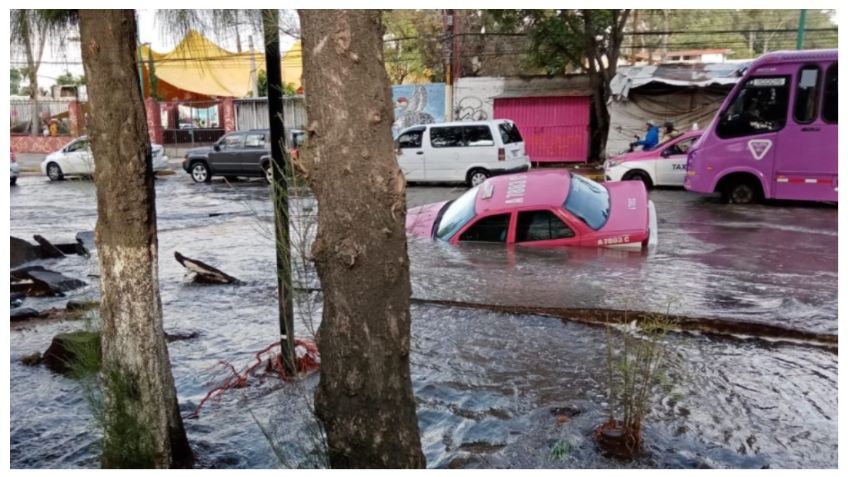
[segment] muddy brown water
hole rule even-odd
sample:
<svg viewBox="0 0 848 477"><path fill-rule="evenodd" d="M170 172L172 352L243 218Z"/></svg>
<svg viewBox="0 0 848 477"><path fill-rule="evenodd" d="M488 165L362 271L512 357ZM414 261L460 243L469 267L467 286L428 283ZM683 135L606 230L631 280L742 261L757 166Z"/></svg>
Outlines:
<svg viewBox="0 0 848 477"><path fill-rule="evenodd" d="M605 419L608 404L605 387L605 334L603 329L549 317L422 304L414 304L412 373L424 449L429 467L835 467L837 462L837 356L834 350L807 344L680 334L670 335L672 392L658 394L645 426L646 454L628 464L603 457L591 440L591 430ZM765 323L823 334L837 334L836 289L837 220L834 208L789 204L731 208L678 190L652 191L660 219L659 248L650 256L593 250L512 250L483 246L452 247L425 241L409 242L415 298L536 307L664 309L670 304L679 315ZM198 337L169 345L182 412L190 413L216 380L225 376L216 364L220 359L243 367L277 335L271 211L266 188L257 181L195 185L180 173L157 181L161 285L166 331L198 331ZM311 453L316 432L308 404L318 377L314 374L295 387L260 381L211 402L185 426L201 467L276 467L282 465L308 467L322 462ZM83 322L39 322L11 332L11 458L13 467L97 467L97 434L78 383L20 363L22 356L46 349L55 333L83 327ZM54 241L71 240L77 231L92 229L97 218L91 182L48 183L41 178L22 177L11 195L11 234L28 240L37 232ZM205 261L246 282L240 286L203 286L191 284L173 257L174 250ZM91 283L68 296L97 296L97 266L83 256L38 263ZM408 191L410 206L458 196L462 188L414 187ZM320 295L312 293L312 322L297 321L300 335L317 325ZM26 299L25 306L41 309L63 305L67 298ZM554 416L556 408L568 408L573 416L563 425ZM263 436L259 424L272 431L277 453ZM305 199L297 213L314 214L314 205ZM301 284L318 286L312 273Z"/></svg>

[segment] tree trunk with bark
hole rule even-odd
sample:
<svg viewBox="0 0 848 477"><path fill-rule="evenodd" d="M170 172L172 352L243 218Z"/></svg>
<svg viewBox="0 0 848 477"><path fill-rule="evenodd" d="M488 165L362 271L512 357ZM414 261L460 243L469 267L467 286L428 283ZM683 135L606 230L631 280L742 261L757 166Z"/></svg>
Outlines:
<svg viewBox="0 0 848 477"><path fill-rule="evenodd" d="M104 386L104 433L102 467L190 467L193 460L179 412L163 327L158 279L158 248L151 150L136 64L136 25L133 10L80 10L80 38L90 104L92 149L95 160L95 178L97 201L96 241L101 269L102 371Z"/></svg>
<svg viewBox="0 0 848 477"><path fill-rule="evenodd" d="M312 251L324 294L323 319L317 336L321 355L321 377L315 400L316 411L326 430L331 467L384 468L418 468L424 466L409 368L410 338L410 282L405 230L405 181L393 153L391 92L383 58L382 28L378 11L300 10L304 60L304 82L307 93L308 139L303 155L309 181L319 203L317 235Z"/></svg>
<svg viewBox="0 0 848 477"><path fill-rule="evenodd" d="M611 19L610 24L599 31L595 17L598 13L592 10L582 10L583 23L584 45L588 65L587 72L592 93L590 127L590 145L589 158L590 162L602 162L606 157L606 148L610 125L610 115L608 107L611 96L610 84L617 71L617 64L623 42L623 33L630 10L610 10Z"/></svg>

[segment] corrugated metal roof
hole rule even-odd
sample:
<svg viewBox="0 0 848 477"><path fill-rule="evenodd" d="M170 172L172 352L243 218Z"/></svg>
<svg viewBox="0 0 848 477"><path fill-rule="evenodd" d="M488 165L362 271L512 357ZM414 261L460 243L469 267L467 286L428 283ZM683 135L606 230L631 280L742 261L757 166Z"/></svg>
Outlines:
<svg viewBox="0 0 848 477"><path fill-rule="evenodd" d="M587 88L572 88L568 89L546 90L534 90L530 91L526 90L506 90L499 94L493 97L493 99L518 98L533 97L560 97L583 96L590 96L592 91Z"/></svg>
<svg viewBox="0 0 848 477"><path fill-rule="evenodd" d="M626 98L631 90L653 83L684 87L705 87L715 85L731 85L736 83L740 76L738 72L749 65L749 61L741 63L684 64L665 64L638 66L622 66L618 68L616 76L611 80L610 85L614 97L621 99Z"/></svg>

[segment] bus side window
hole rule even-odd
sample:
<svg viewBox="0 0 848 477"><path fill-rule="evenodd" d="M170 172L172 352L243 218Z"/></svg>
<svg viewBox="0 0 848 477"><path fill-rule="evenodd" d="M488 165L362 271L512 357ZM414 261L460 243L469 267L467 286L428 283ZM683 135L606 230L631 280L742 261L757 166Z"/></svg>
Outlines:
<svg viewBox="0 0 848 477"><path fill-rule="evenodd" d="M785 126L788 106L789 79L785 76L777 77L754 77L749 79L738 91L735 97L720 119L716 132L719 137L725 139L765 133L778 131Z"/></svg>
<svg viewBox="0 0 848 477"><path fill-rule="evenodd" d="M838 63L833 63L827 70L825 76L824 89L822 101L822 118L824 122L836 124L838 121L838 84L837 73Z"/></svg>
<svg viewBox="0 0 848 477"><path fill-rule="evenodd" d="M818 88L819 84L820 70L818 66L804 66L799 70L794 103L794 118L797 123L804 124L810 123L816 119L817 109L816 101L818 97Z"/></svg>

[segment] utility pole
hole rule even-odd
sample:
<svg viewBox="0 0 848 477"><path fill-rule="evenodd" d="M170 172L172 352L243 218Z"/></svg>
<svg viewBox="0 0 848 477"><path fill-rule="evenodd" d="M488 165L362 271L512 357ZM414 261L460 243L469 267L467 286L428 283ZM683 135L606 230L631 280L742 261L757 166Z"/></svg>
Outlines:
<svg viewBox="0 0 848 477"><path fill-rule="evenodd" d="M453 40L452 47L452 51L453 59L451 71L452 75L452 82L454 86L461 76L462 70L461 44L460 25L460 11L453 11L453 18L451 35Z"/></svg>
<svg viewBox="0 0 848 477"><path fill-rule="evenodd" d="M240 53L242 52L242 47L239 29L239 25L238 10L234 10L234 16L235 14L234 23L234 28L237 48L237 52Z"/></svg>
<svg viewBox="0 0 848 477"><path fill-rule="evenodd" d="M453 105L453 73L452 69L454 52L453 50L454 44L453 40L454 12L453 9L444 10L444 25L445 33L444 48L446 52L444 56L445 89L446 91L446 121L452 121L454 116Z"/></svg>
<svg viewBox="0 0 848 477"><path fill-rule="evenodd" d="M296 372L294 357L294 332L292 292L288 197L287 178L290 172L286 158L287 154L285 134L281 77L281 65L279 35L279 12L275 9L262 10L263 31L265 46L266 72L268 87L268 101L272 176L271 193L274 205L276 253L281 353L287 373L293 377Z"/></svg>
<svg viewBox="0 0 848 477"><path fill-rule="evenodd" d="M139 86L141 93L142 99L144 99L143 69L142 62L143 64L143 59L142 54L140 48L140 40L138 32L138 28L135 29L136 51L136 57L139 80ZM136 10L134 14L136 25L138 25L138 13Z"/></svg>
<svg viewBox="0 0 848 477"><path fill-rule="evenodd" d="M258 75L256 66L255 55L255 51L253 42L252 35L249 35L248 37L250 52L250 61L251 67L250 76L250 80L252 84L252 98L259 98L258 79Z"/></svg>
<svg viewBox="0 0 848 477"><path fill-rule="evenodd" d="M799 20L797 37L796 46L796 50L802 50L804 45L805 28L806 14L806 9L801 9L800 12Z"/></svg>

